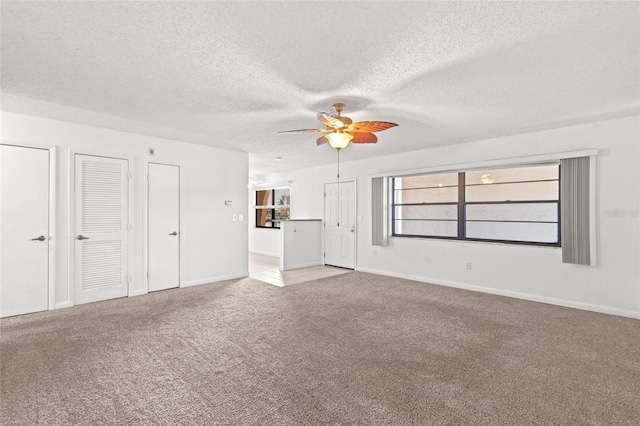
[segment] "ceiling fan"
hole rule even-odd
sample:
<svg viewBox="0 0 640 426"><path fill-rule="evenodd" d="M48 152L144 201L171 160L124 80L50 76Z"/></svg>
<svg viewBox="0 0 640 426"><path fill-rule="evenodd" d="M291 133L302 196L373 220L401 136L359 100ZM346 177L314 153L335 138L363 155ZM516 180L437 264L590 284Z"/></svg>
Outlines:
<svg viewBox="0 0 640 426"><path fill-rule="evenodd" d="M340 115L346 105L342 103L335 103L333 106L335 113L329 113L321 112L317 114L318 120L327 127L324 129L306 129L283 131L277 133L284 134L317 133L327 133L316 140L317 145L328 143L333 147L339 151L345 147L350 143L377 143L377 137L372 133L392 128L399 124L381 121L363 121L354 123L349 117Z"/></svg>

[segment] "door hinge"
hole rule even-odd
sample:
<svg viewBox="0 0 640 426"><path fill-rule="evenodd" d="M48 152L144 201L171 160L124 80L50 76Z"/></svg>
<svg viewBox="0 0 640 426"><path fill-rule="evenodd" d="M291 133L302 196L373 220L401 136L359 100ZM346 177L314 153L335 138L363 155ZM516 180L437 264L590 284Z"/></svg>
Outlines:
<svg viewBox="0 0 640 426"><path fill-rule="evenodd" d="M146 274L147 280L149 277L149 273L147 270Z"/></svg>
<svg viewBox="0 0 640 426"><path fill-rule="evenodd" d="M133 172L131 171L130 170L127 174L127 178L130 179L134 178L133 177Z"/></svg>
<svg viewBox="0 0 640 426"><path fill-rule="evenodd" d="M130 275L129 277L127 274L126 279L127 284L131 283L130 282Z"/></svg>

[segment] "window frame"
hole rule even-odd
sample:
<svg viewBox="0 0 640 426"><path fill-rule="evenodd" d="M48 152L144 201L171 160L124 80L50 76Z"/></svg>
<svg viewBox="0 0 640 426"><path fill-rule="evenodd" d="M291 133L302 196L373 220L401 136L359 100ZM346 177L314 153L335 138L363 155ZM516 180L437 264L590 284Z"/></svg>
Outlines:
<svg viewBox="0 0 640 426"><path fill-rule="evenodd" d="M290 186L275 186L273 187L268 187L256 189L254 191L254 208L255 214L254 227L261 229L280 229L280 223L283 219L273 220L276 216L276 210L286 209L290 213ZM275 195L277 190L282 190L286 188L288 195L288 203L284 205L272 204L258 204L258 192L271 191L271 197L272 202L275 202ZM257 212L261 210L270 211L272 219L269 221L273 226L258 225L259 216ZM267 223L266 218L264 223Z"/></svg>
<svg viewBox="0 0 640 426"><path fill-rule="evenodd" d="M466 187L475 185L467 185L465 178L467 172L473 172L481 170L488 170L488 168L462 170L464 171L442 171L412 175L404 175L391 176L391 195L390 199L391 217L391 237L407 238L442 239L447 240L481 242L522 245L554 247L561 247L561 231L560 164L553 162L552 163L505 165L499 168L521 168L541 166L557 166L558 170L557 179L544 179L512 182L496 183L497 184L557 181L558 191L558 200L543 200L489 201L466 201ZM467 237L467 222L482 222L478 220L467 220L467 206L499 204L503 205L514 204L556 204L557 222L531 221L488 221L486 222L515 223L553 223L557 224L556 237L556 242L526 241ZM413 205L457 205L457 237L447 236L411 234L397 234L396 229L397 220L396 213L396 206L410 206ZM396 179L405 177L430 175L431 174L457 174L458 178L457 184L458 194L457 202L449 202L396 203ZM454 220L434 219L434 221L452 221Z"/></svg>

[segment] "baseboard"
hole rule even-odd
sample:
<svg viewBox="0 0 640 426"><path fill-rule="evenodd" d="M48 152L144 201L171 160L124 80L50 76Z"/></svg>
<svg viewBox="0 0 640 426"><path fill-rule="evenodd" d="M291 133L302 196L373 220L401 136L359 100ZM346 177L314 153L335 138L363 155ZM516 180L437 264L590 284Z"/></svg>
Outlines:
<svg viewBox="0 0 640 426"><path fill-rule="evenodd" d="M267 252L251 250L249 253L263 255L275 257L279 257L280 256L279 253Z"/></svg>
<svg viewBox="0 0 640 426"><path fill-rule="evenodd" d="M142 289L140 290L134 291L129 294L128 296L131 297L138 296L146 294L148 294L148 292L146 289Z"/></svg>
<svg viewBox="0 0 640 426"><path fill-rule="evenodd" d="M60 309L75 306L70 301L66 301L64 302L56 303L53 308L52 310Z"/></svg>
<svg viewBox="0 0 640 426"><path fill-rule="evenodd" d="M240 279L248 277L248 274L239 274L237 275L221 276L204 279L187 281L182 283L179 287L187 287L206 284L223 281L235 279Z"/></svg>
<svg viewBox="0 0 640 426"><path fill-rule="evenodd" d="M322 264L318 261L316 262L314 262L302 264L291 265L284 269L285 270L290 270L303 268L315 266L319 266Z"/></svg>
<svg viewBox="0 0 640 426"><path fill-rule="evenodd" d="M405 274L395 273L366 268L357 268L358 271L421 282L479 292L515 298L566 307L607 314L636 319L640 319L640 312L578 302L529 294L507 290L480 286L461 283Z"/></svg>

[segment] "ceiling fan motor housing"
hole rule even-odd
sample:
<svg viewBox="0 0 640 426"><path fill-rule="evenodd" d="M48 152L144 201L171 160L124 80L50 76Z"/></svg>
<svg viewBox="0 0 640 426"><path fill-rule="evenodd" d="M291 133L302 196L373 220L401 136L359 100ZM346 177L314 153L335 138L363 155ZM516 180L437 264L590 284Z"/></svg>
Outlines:
<svg viewBox="0 0 640 426"><path fill-rule="evenodd" d="M345 106L345 104L343 103L336 103L332 105L337 114L340 115L343 110Z"/></svg>

